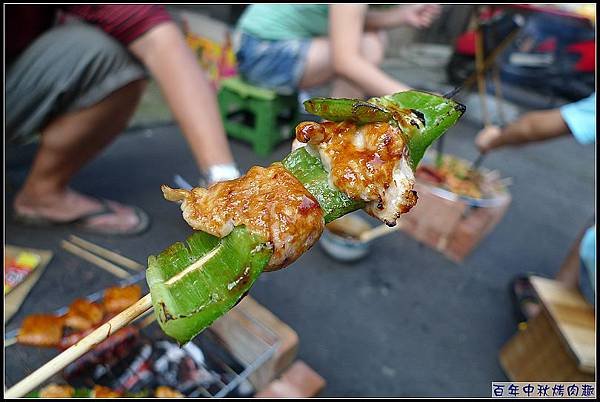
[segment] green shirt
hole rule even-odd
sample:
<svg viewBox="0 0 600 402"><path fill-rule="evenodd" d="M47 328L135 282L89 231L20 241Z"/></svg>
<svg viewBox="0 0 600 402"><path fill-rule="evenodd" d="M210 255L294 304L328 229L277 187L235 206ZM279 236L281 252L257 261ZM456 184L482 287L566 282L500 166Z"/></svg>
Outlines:
<svg viewBox="0 0 600 402"><path fill-rule="evenodd" d="M237 29L256 37L267 40L284 40L304 38L309 38L328 35L328 24L329 6L326 4L252 4L245 10L237 24Z"/></svg>

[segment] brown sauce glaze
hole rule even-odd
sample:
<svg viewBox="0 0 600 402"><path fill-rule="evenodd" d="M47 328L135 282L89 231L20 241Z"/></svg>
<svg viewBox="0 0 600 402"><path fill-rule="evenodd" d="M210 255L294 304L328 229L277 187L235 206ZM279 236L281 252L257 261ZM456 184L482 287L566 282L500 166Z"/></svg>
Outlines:
<svg viewBox="0 0 600 402"><path fill-rule="evenodd" d="M398 214L386 212L384 216L379 216L378 211L386 209L386 193L390 188L398 185L394 178L394 171L406 153L405 141L400 129L385 122L368 123L360 126L350 121L338 122L325 122L321 123L301 122L296 129L296 139L301 142L309 143L318 149L324 165L329 172L332 184L352 198L375 203L365 210L391 225L395 224L396 215L406 212L416 203L416 197L412 190L412 186L401 194L402 200L393 200L393 208Z"/></svg>
<svg viewBox="0 0 600 402"><path fill-rule="evenodd" d="M196 230L201 230L219 237L223 237L230 233L235 226L245 225L248 229L272 244L273 253L266 270L274 270L287 266L313 245L322 232L324 225L323 212L317 201L294 176L285 169L281 163L275 163L266 168L254 166L246 174L238 179L217 183L207 189L195 188L190 191L163 186L164 197L172 201L183 201L182 208L184 220Z"/></svg>

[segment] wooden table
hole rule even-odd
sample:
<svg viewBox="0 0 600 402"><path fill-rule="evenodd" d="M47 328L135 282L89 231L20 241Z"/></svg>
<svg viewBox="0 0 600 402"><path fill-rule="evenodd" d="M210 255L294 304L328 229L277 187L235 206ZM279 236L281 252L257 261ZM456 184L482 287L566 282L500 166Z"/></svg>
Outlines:
<svg viewBox="0 0 600 402"><path fill-rule="evenodd" d="M518 332L502 347L499 356L501 364L511 381L595 381L595 359L596 345L594 309L577 290L570 289L557 281L534 276L530 280L543 308L541 313L530 321L525 329Z"/></svg>

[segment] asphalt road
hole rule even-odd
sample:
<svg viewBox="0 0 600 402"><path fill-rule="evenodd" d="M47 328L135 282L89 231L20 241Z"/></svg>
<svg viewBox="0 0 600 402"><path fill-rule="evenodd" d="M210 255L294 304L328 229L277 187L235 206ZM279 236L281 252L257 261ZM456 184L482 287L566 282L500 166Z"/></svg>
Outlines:
<svg viewBox="0 0 600 402"><path fill-rule="evenodd" d="M518 273L535 272L550 276L556 273L572 242L587 220L594 216L595 156L593 147L582 147L569 137L546 143L499 151L485 158L484 165L514 179L511 188L513 202L503 220L463 264L455 264L400 232L379 239L369 257L357 263L345 264L331 260L317 245L286 270L262 275L250 294L298 332L300 340L299 356L327 380L324 396L490 396L491 382L506 380L497 359L499 348L516 331L507 288L511 277ZM122 136L75 178L74 187L82 192L141 206L153 217L152 228L142 236L130 238L111 238L87 235L82 236L143 263L148 256L187 236L192 231L183 221L178 206L163 200L159 185L171 182L174 174L179 173L191 181L198 177L194 161L177 127L172 125L130 132ZM10 206L15 192L24 179L34 147L8 150L6 171L10 184L6 191L6 243L54 250L54 258L18 313L6 326L14 329L26 314L52 310L114 283L114 277L60 249L60 240L75 232L65 229L32 229L13 223ZM56 352L14 346L6 350L6 382L13 383L44 362ZM471 141L479 127L465 119L448 133L445 143L447 151L469 159L477 157ZM236 160L244 170L255 164L264 166L286 154L290 144L282 144L270 158L258 159L246 144L232 142Z"/></svg>

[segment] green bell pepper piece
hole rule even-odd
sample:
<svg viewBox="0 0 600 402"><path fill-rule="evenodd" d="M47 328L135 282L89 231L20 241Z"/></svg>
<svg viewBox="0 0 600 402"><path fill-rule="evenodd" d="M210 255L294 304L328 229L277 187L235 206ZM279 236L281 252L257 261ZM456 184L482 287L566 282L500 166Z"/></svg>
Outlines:
<svg viewBox="0 0 600 402"><path fill-rule="evenodd" d="M393 95L370 99L366 102L361 100L325 98L316 98L304 102L305 109L309 112L331 121L340 121L349 120L359 124L378 122L389 122L401 128L407 142L412 169L415 170L421 160L427 148L460 118L466 109L464 105L438 95L415 90L397 93ZM401 116L412 112L423 124L405 125Z"/></svg>
<svg viewBox="0 0 600 402"><path fill-rule="evenodd" d="M374 104L356 99L332 98L311 98L303 103L306 111L319 116L330 121L339 122L349 120L361 124L391 120L392 116L388 111Z"/></svg>
<svg viewBox="0 0 600 402"><path fill-rule="evenodd" d="M317 199L324 214L325 223L328 223L346 214L364 207L366 202L360 200L356 200L351 198L347 195L329 184L329 176L323 167L319 158L312 155L303 147L294 151L281 161L284 167L297 178L312 195Z"/></svg>
<svg viewBox="0 0 600 402"><path fill-rule="evenodd" d="M227 236L221 239L200 231L196 232L187 239L187 247L181 242L175 243L157 256L149 256L146 275L157 320L163 331L182 345L186 343L234 306L247 292L269 261L272 251L260 237L251 233L243 226L238 226Z"/></svg>

